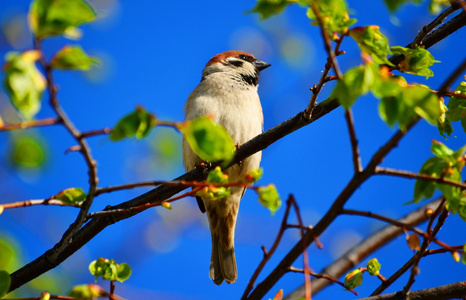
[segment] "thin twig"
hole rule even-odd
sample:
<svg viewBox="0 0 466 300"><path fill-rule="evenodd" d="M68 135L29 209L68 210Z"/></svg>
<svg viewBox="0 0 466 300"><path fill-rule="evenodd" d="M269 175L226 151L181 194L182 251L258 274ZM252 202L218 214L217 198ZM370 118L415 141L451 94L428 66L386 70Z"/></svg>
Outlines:
<svg viewBox="0 0 466 300"><path fill-rule="evenodd" d="M302 253L303 259L304 272L305 290L305 298L306 300L311 299L312 295L311 285L310 278L311 270L309 266L309 259L308 255L307 248L304 242L303 243ZM302 239L305 233L304 229L302 228L304 227L299 208L297 204L296 200L293 195L290 195L291 203L295 210L295 213L297 217L298 223L300 227L300 231L301 239Z"/></svg>
<svg viewBox="0 0 466 300"><path fill-rule="evenodd" d="M377 167L375 174L380 175L389 175L407 178L412 179L432 181L434 182L446 184L458 187L466 190L466 184L464 183L453 181L445 178L437 177L403 170L398 170L390 168L381 167Z"/></svg>
<svg viewBox="0 0 466 300"><path fill-rule="evenodd" d="M61 122L62 121L58 118L44 118L46 119L35 120L23 121L19 123L11 124L6 124L0 125L0 131L5 131L18 129L22 129L38 127L45 126L60 124Z"/></svg>
<svg viewBox="0 0 466 300"><path fill-rule="evenodd" d="M415 227L397 220L386 217L382 215L377 214L367 211L363 211L348 209L343 209L342 214L362 216L371 218L379 220L399 227L405 229L412 231L423 237L428 240L433 242L444 248L449 249L453 252L453 251L457 250L450 246L427 233Z"/></svg>
<svg viewBox="0 0 466 300"><path fill-rule="evenodd" d="M97 130L93 130L81 133L80 138L85 138L93 136L100 135L109 134L112 130L111 128L107 127L102 129Z"/></svg>
<svg viewBox="0 0 466 300"><path fill-rule="evenodd" d="M352 110L349 108L345 110L345 118L347 125L349 133L351 145L353 162L354 172L358 173L362 172L362 166L360 154L358 146L358 141L356 135L353 117Z"/></svg>
<svg viewBox="0 0 466 300"><path fill-rule="evenodd" d="M331 282L333 282L352 292L353 294L358 295L358 293L352 289L348 289L348 288L344 283L333 277L325 274L320 274L312 272L311 271L310 275L316 278L321 279L325 279ZM305 272L305 270L292 267L290 267L289 270L290 272L303 273Z"/></svg>
<svg viewBox="0 0 466 300"><path fill-rule="evenodd" d="M254 287L255 282L267 262L274 253L279 244L286 229L287 224L287 220L289 216L291 205L291 194L286 201L286 206L285 213L282 220L281 226L276 238L269 251L264 251L264 256L256 269L251 277L241 298L242 300L247 298L250 292Z"/></svg>
<svg viewBox="0 0 466 300"><path fill-rule="evenodd" d="M0 204L0 210L4 209L8 209L15 208L32 206L37 205L53 205L64 206L75 207L79 207L79 205L74 205L66 204L59 200L51 198L47 198L49 199L37 199L21 201L14 202L10 203Z"/></svg>
<svg viewBox="0 0 466 300"><path fill-rule="evenodd" d="M410 292L407 296L400 293L392 293L379 296L370 297L358 299L361 300L413 300L417 299L428 300L453 299L463 299L466 294L466 281L461 281L463 282L459 282L437 287L421 290Z"/></svg>

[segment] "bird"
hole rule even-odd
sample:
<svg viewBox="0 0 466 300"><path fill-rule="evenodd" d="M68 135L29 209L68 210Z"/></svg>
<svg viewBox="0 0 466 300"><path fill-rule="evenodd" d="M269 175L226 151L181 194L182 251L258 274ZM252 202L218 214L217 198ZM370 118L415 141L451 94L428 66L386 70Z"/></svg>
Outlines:
<svg viewBox="0 0 466 300"><path fill-rule="evenodd" d="M185 106L185 122L209 115L214 122L223 126L229 132L236 146L241 145L263 132L263 112L258 92L259 72L269 67L269 63L257 59L251 54L243 51L231 50L214 55L207 63L203 69L201 81L188 97ZM235 282L238 276L234 246L235 227L239 208L239 204L246 190L244 187L232 187L230 195L222 199L217 200L201 199L197 198L201 211L207 213L212 241L212 247L209 276L215 284L220 285L224 281L230 284ZM261 161L261 152L257 152L239 163L230 167L224 171L229 177L230 182L238 182L252 170L258 169ZM190 171L204 163L193 151L185 139L183 139L182 147L183 151L183 161L186 171Z"/></svg>

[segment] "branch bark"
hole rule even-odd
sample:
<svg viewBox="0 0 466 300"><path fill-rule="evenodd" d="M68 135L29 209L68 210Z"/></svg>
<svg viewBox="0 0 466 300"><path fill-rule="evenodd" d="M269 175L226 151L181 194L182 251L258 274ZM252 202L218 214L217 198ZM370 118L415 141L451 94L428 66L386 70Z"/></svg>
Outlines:
<svg viewBox="0 0 466 300"><path fill-rule="evenodd" d="M437 287L410 292L406 295L401 292L394 293L377 296L373 296L359 299L360 300L436 300L459 299L464 299L466 292L466 281L459 282Z"/></svg>

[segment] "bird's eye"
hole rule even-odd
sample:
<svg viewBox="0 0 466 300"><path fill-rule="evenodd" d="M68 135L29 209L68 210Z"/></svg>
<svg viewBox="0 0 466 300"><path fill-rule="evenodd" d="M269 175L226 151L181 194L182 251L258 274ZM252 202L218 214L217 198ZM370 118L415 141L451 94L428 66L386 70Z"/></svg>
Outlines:
<svg viewBox="0 0 466 300"><path fill-rule="evenodd" d="M243 60L248 60L246 55L242 54L238 56L240 57L239 58Z"/></svg>

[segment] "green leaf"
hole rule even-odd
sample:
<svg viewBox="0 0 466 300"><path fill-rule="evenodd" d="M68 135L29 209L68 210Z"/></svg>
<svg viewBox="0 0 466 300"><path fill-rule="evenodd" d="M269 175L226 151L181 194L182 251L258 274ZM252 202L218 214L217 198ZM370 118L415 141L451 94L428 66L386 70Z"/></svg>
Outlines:
<svg viewBox="0 0 466 300"><path fill-rule="evenodd" d="M110 134L110 139L113 141L118 141L125 138L133 137L133 136L137 139L141 139L148 135L150 131L156 123L155 116L138 106L135 111L125 116L117 123L113 129Z"/></svg>
<svg viewBox="0 0 466 300"><path fill-rule="evenodd" d="M119 282L123 282L129 278L132 272L131 267L126 263L122 263L118 265L117 272L117 279Z"/></svg>
<svg viewBox="0 0 466 300"><path fill-rule="evenodd" d="M346 274L345 279L345 286L349 289L353 289L356 287L361 285L362 284L363 274L360 269L356 269Z"/></svg>
<svg viewBox="0 0 466 300"><path fill-rule="evenodd" d="M264 19L268 18L273 15L279 14L280 13L285 9L289 2L288 0L258 0L256 6L251 10L248 12L257 13L258 13L262 19Z"/></svg>
<svg viewBox="0 0 466 300"><path fill-rule="evenodd" d="M279 195L274 184L270 184L264 187L260 187L256 190L259 196L259 202L265 207L269 209L272 215L276 214L275 213L281 205L281 200Z"/></svg>
<svg viewBox="0 0 466 300"><path fill-rule="evenodd" d="M451 5L449 0L430 0L429 5L429 11L431 14L436 15L440 13L443 9L450 6Z"/></svg>
<svg viewBox="0 0 466 300"><path fill-rule="evenodd" d="M222 160L228 162L234 157L235 150L235 145L228 131L222 126L214 123L210 117L201 117L194 120L186 122L182 125L178 126L178 129L183 133L184 137L192 149L202 160L210 162L220 161Z"/></svg>
<svg viewBox="0 0 466 300"><path fill-rule="evenodd" d="M465 165L466 159L465 155L466 151L466 145L455 151L453 151L438 141L434 141L431 150L436 156L428 159L423 165L419 173L429 175L433 177L443 178L457 182L462 182L461 171ZM432 198L436 188L441 192L447 201L446 208L453 213L458 213L466 222L466 191L463 191L458 187L449 184L439 183L433 181L421 180L417 180L415 186L413 202L418 202L423 198Z"/></svg>
<svg viewBox="0 0 466 300"><path fill-rule="evenodd" d="M86 198L86 193L80 188L69 188L59 192L56 196L55 194L55 199L59 200L65 203L66 204L74 206L79 206Z"/></svg>
<svg viewBox="0 0 466 300"><path fill-rule="evenodd" d="M76 27L84 23L92 22L95 18L96 14L90 5L86 1L80 0L35 0L31 5L29 13L29 18L31 29L37 38L41 39L47 36L65 34L71 32L74 36L76 33Z"/></svg>
<svg viewBox="0 0 466 300"><path fill-rule="evenodd" d="M405 130L408 125L418 116L422 117L435 126L441 116L441 102L439 98L426 87L421 85L415 85L403 86L401 84L399 89L395 89L398 93L397 95L382 98L379 107L379 113L382 119L392 126L396 123L398 123L401 130Z"/></svg>
<svg viewBox="0 0 466 300"><path fill-rule="evenodd" d="M41 140L33 135L27 134L21 134L14 137L10 154L10 159L13 164L14 165L19 167L33 169L41 167L45 163L46 159L46 152L43 144Z"/></svg>
<svg viewBox="0 0 466 300"><path fill-rule="evenodd" d="M0 270L0 298L3 298L8 292L10 287L11 281L11 277L10 277L9 273L4 270Z"/></svg>
<svg viewBox="0 0 466 300"><path fill-rule="evenodd" d="M447 107L444 103L443 98L440 98L440 110L441 114L438 119L437 126L440 135L442 135L446 140L445 132L450 137L453 132L453 128L450 121L447 118L446 111L447 113Z"/></svg>
<svg viewBox="0 0 466 300"><path fill-rule="evenodd" d="M349 31L349 35L357 42L360 48L363 53L371 56L376 63L381 64L386 64L392 66L393 64L387 59L387 55L391 54L389 47L388 40L380 31L378 26L370 25L372 26L358 27L354 28Z"/></svg>
<svg viewBox="0 0 466 300"><path fill-rule="evenodd" d="M104 296L103 290L98 286L94 284L81 284L83 285L78 285L74 286L70 292L67 295L78 299L89 299L89 300Z"/></svg>
<svg viewBox="0 0 466 300"><path fill-rule="evenodd" d="M131 274L131 269L127 263L118 264L113 260L100 257L100 258L91 262L89 266L89 270L91 274L95 276L97 281L98 277L102 276L102 279L112 281L118 281L122 282L128 279Z"/></svg>
<svg viewBox="0 0 466 300"><path fill-rule="evenodd" d="M229 182L228 175L223 173L220 166L216 166L214 170L209 171L206 181L209 183L220 184L225 184Z"/></svg>
<svg viewBox="0 0 466 300"><path fill-rule="evenodd" d="M89 57L82 49L80 46L73 46L67 45L62 48L53 58L50 65L54 68L65 70L74 70L78 69L86 71L92 67L97 65L101 62L97 58L93 57Z"/></svg>
<svg viewBox="0 0 466 300"><path fill-rule="evenodd" d="M208 200L210 201L222 199L231 195L230 187L223 187L207 186L196 192L196 196L200 197L204 200Z"/></svg>
<svg viewBox="0 0 466 300"><path fill-rule="evenodd" d="M369 260L367 264L367 269L369 273L371 276L378 275L381 268L381 265L376 258L372 258L374 259Z"/></svg>
<svg viewBox="0 0 466 300"><path fill-rule="evenodd" d="M37 68L35 63L40 57L40 53L34 50L22 52L21 54L17 52L11 52L6 55L6 64L4 65L5 77L4 84L14 107L27 119L32 119L40 109L41 104L40 101L42 93L46 87L46 80L42 74Z"/></svg>
<svg viewBox="0 0 466 300"><path fill-rule="evenodd" d="M313 8L315 8L320 16L323 23L323 27L327 34L329 38L333 40L335 39L334 32L341 34L345 34L348 30L348 27L354 24L357 20L349 17L347 10L346 0L328 0L324 1L320 0L308 0L310 6L307 13L308 18L314 20L311 25L319 26L316 15L314 12Z"/></svg>
<svg viewBox="0 0 466 300"><path fill-rule="evenodd" d="M390 11L391 12L393 12L397 10L398 8L406 3L412 2L416 3L419 3L423 0L384 0L385 3Z"/></svg>
<svg viewBox="0 0 466 300"><path fill-rule="evenodd" d="M435 60L433 56L426 49L418 47L414 49L407 48L399 46L395 46L390 48L394 55L404 55L404 60L398 64L398 70L406 73L423 76L427 78L433 76L433 71L428 68L434 64L440 62L440 61Z"/></svg>
<svg viewBox="0 0 466 300"><path fill-rule="evenodd" d="M253 183L257 181L261 178L263 174L263 170L261 169L255 169L257 170L252 170L247 174L245 176L242 180L242 182L247 183Z"/></svg>
<svg viewBox="0 0 466 300"><path fill-rule="evenodd" d="M42 292L39 298L39 300L50 300L51 298L51 294L49 292L43 291L45 292Z"/></svg>
<svg viewBox="0 0 466 300"><path fill-rule="evenodd" d="M371 88L374 82L374 76L371 68L366 65L362 65L351 69L347 71L343 77L337 83L330 97L337 98L342 105L346 108L349 108L353 105L357 98L361 95L367 94Z"/></svg>
<svg viewBox="0 0 466 300"><path fill-rule="evenodd" d="M462 81L453 93L455 95L450 98L447 106L449 110L445 114L447 121L453 122L462 121L463 129L466 134L466 99L459 96L466 97L466 81Z"/></svg>

